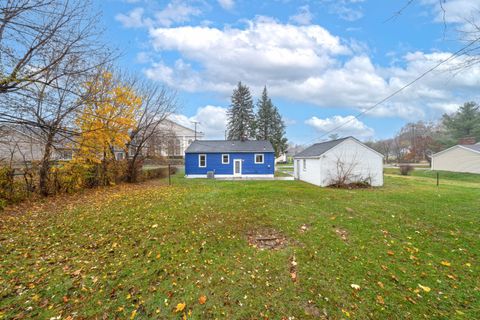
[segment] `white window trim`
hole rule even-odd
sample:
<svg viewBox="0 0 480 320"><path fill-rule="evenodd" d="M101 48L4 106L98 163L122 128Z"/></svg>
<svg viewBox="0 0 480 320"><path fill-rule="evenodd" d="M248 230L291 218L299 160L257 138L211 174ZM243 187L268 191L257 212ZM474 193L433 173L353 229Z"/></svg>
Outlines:
<svg viewBox="0 0 480 320"><path fill-rule="evenodd" d="M230 162L230 158L229 154L222 154L222 164L229 164ZM224 162L224 156L227 156L227 162Z"/></svg>
<svg viewBox="0 0 480 320"><path fill-rule="evenodd" d="M207 167L207 158L206 154L199 154L198 159L198 165L200 168L204 168ZM201 157L204 156L205 158L205 165L202 166L201 163Z"/></svg>
<svg viewBox="0 0 480 320"><path fill-rule="evenodd" d="M264 155L263 153L261 154L255 154L254 157L254 163L257 164L264 164L265 158L264 159ZM261 162L257 162L257 156L258 156L260 155L262 156L262 160Z"/></svg>

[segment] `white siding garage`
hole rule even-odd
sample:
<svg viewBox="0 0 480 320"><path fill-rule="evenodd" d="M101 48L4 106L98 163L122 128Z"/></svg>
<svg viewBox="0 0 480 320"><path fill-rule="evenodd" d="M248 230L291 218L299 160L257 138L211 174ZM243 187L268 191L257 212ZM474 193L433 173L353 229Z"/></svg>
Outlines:
<svg viewBox="0 0 480 320"><path fill-rule="evenodd" d="M432 156L432 170L439 170L457 172L475 173L480 174L480 143L475 145L458 145L437 153Z"/></svg>
<svg viewBox="0 0 480 320"><path fill-rule="evenodd" d="M294 157L294 174L295 178L312 184L324 187L334 184L338 179L342 177L346 178L346 183L351 183L365 181L369 182L373 186L383 186L383 155L368 147L353 137L348 137L341 139L315 144L306 149Z"/></svg>

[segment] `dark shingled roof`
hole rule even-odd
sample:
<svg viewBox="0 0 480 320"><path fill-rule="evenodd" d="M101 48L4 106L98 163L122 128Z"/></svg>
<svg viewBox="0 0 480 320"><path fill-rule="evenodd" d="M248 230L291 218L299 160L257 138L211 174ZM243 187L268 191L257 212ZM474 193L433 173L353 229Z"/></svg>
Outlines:
<svg viewBox="0 0 480 320"><path fill-rule="evenodd" d="M319 156L323 154L327 151L336 146L342 142L352 137L345 137L345 138L319 143L314 144L306 149L299 153L294 156L295 158L300 157L300 158L305 157L315 157Z"/></svg>
<svg viewBox="0 0 480 320"><path fill-rule="evenodd" d="M480 144L476 143L478 144L470 145L460 145L463 147L470 149L474 151L480 152Z"/></svg>
<svg viewBox="0 0 480 320"><path fill-rule="evenodd" d="M190 144L190 146L186 149L185 153L227 153L236 152L240 153L255 152L274 152L272 144L268 141L248 141L226 140L196 140Z"/></svg>

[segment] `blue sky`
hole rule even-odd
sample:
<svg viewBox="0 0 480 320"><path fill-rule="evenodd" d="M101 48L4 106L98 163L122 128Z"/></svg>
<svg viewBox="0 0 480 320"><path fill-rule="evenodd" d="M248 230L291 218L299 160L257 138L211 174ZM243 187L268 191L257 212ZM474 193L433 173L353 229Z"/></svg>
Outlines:
<svg viewBox="0 0 480 320"><path fill-rule="evenodd" d="M335 0L299 1L283 0L261 1L220 0L216 1L184 0L155 1L151 0L109 0L96 3L103 13L102 23L105 29L105 39L124 54L118 61L119 67L137 72L143 76L172 88L178 92L180 107L174 118L186 126L193 120L199 120L207 138L222 138L230 94L238 81L246 82L255 98L259 97L263 86L267 84L271 97L287 122L287 136L291 142L306 144L316 141L337 125L347 123L336 132L340 135L353 135L363 140L390 137L407 121L438 119L444 112L453 112L463 101L478 100L480 85L480 67L473 67L459 73L453 71L456 63L462 63L462 57L444 66L401 94L358 119L351 118L405 84L464 45L459 39L458 31L470 28L464 21L480 8L480 0L448 0L444 5L445 19L438 0L417 0L399 15L394 15L408 1L362 0Z"/></svg>

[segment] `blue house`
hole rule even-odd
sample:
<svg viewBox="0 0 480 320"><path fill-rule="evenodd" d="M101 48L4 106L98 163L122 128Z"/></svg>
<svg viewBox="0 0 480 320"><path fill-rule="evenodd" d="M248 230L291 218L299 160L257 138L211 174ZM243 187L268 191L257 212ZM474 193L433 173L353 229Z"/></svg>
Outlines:
<svg viewBox="0 0 480 320"><path fill-rule="evenodd" d="M274 178L274 166L275 159L273 145L268 141L244 141L222 140L198 140L191 143L185 152L185 173L187 178L206 178L208 172L212 172L218 178L234 177L245 178L252 178L256 177L263 178Z"/></svg>

